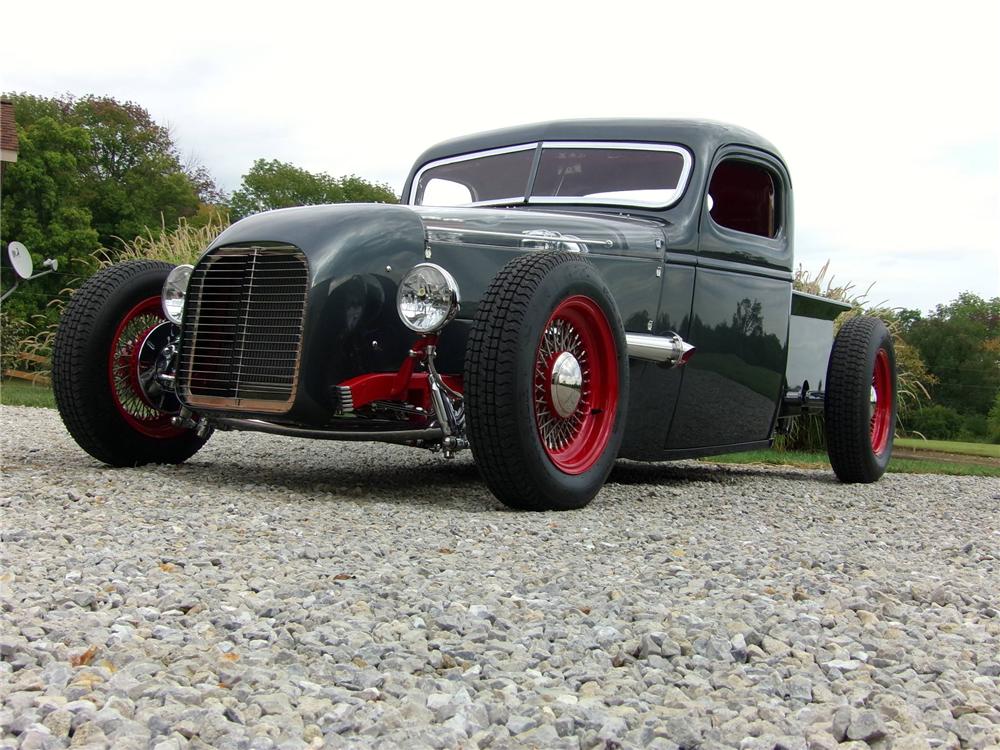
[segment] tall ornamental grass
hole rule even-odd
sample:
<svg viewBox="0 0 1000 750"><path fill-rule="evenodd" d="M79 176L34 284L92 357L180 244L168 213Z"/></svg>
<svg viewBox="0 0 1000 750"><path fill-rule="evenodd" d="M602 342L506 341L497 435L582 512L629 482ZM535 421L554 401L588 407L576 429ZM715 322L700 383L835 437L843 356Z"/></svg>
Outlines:
<svg viewBox="0 0 1000 750"><path fill-rule="evenodd" d="M209 215L206 222L197 226L191 225L182 217L176 229L167 229L165 223L157 232L147 229L146 235L140 235L129 241L122 240L119 248L102 248L93 254L99 268L104 268L120 262L132 260L145 260L162 261L174 264L194 263L207 246L224 230L229 226L229 219L225 214L214 213ZM26 352L50 359L58 323L47 323L44 316L36 316L36 320L28 323L25 328L27 332L17 343L18 352ZM72 280L47 306L56 308L61 312L71 297L84 281L84 276ZM35 363L35 370L40 374L46 374L50 368L47 364Z"/></svg>

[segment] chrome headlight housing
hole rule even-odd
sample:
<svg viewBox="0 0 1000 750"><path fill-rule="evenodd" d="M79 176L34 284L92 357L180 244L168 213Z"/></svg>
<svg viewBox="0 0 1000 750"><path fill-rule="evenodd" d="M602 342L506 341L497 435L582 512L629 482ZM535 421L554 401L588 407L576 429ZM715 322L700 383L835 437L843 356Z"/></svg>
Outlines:
<svg viewBox="0 0 1000 750"><path fill-rule="evenodd" d="M458 312L460 300L458 286L453 277L444 269L434 263L421 263L412 268L401 280L397 295L397 309L401 319L408 328L422 334L434 333L443 328Z"/></svg>
<svg viewBox="0 0 1000 750"><path fill-rule="evenodd" d="M164 283L161 294L162 310L167 319L173 323L180 324L182 320L186 292L194 266L185 264L173 268Z"/></svg>

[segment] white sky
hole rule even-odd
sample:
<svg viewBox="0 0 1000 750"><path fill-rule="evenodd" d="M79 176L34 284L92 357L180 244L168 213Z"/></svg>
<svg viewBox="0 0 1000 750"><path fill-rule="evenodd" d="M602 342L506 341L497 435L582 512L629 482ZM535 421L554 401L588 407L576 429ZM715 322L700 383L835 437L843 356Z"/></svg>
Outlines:
<svg viewBox="0 0 1000 750"><path fill-rule="evenodd" d="M130 2L8 3L3 12L0 90L108 95L142 104L161 123L169 124L181 151L206 165L222 187L232 191L256 158L281 159L315 172L354 173L401 188L410 164L425 147L443 139L479 130L554 118L622 116L707 117L750 127L777 145L789 165L795 190L797 260L814 272L829 258L837 280L851 280L860 292L875 282L870 301L927 310L968 290L987 297L1000 296L1000 2L667 2L388 2Z"/></svg>

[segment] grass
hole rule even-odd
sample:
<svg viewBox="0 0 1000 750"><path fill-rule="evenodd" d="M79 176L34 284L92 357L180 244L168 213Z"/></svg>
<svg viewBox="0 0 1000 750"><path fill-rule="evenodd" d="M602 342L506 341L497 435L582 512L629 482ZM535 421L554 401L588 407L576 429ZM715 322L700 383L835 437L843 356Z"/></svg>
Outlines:
<svg viewBox="0 0 1000 750"><path fill-rule="evenodd" d="M770 450L760 450L709 457L702 460L715 463L783 465L802 468L831 469L825 453L785 452ZM888 472L895 473L942 474L947 475L1000 477L1000 467L942 461L927 459L894 458L889 463Z"/></svg>
<svg viewBox="0 0 1000 750"><path fill-rule="evenodd" d="M755 451L715 456L703 459L708 462L732 464L759 464L792 466L800 468L829 469L830 465L825 454L820 453L768 450ZM986 466L925 459L893 458L888 468L888 472L1000 477L1000 467ZM55 408L54 397L50 387L16 379L3 379L0 383L0 404L8 405ZM1000 445L905 439L895 439L895 445L911 449L922 449L993 458L1000 457Z"/></svg>
<svg viewBox="0 0 1000 750"><path fill-rule="evenodd" d="M145 237L141 235L128 242L120 238L121 247L99 251L95 254L101 266L106 267L116 263L128 260L154 260L177 264L193 264L201 254L229 224L228 216L217 212L209 215L205 224L201 226L191 226L184 217L180 218L177 228L168 230L165 225L155 232L147 228Z"/></svg>
<svg viewBox="0 0 1000 750"><path fill-rule="evenodd" d="M917 438L896 438L894 444L899 447L914 450L924 450L994 458L1000 458L1000 444L980 443L934 440L925 440Z"/></svg>
<svg viewBox="0 0 1000 750"><path fill-rule="evenodd" d="M33 384L27 381L16 379L3 379L0 383L0 404L16 406L26 406L50 408L55 408L54 396L50 386Z"/></svg>

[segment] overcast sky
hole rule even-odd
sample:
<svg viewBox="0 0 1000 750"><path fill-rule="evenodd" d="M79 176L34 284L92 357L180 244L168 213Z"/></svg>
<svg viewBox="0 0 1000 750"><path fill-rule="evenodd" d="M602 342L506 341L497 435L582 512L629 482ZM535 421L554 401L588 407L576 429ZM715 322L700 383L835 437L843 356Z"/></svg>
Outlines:
<svg viewBox="0 0 1000 750"><path fill-rule="evenodd" d="M1000 296L1000 2L688 2L413 2L148 3L130 2L8 3L3 12L0 89L44 95L94 93L137 102L170 127L181 151L206 165L222 187L232 191L256 158L277 159L336 175L351 173L390 184L398 193L414 158L431 143L468 132L553 118L624 116L703 117L732 122L757 131L777 145L787 161L794 183L797 261L814 272L828 259L838 280L851 280L861 292L874 282L870 301L928 310L966 290L988 297Z"/></svg>

